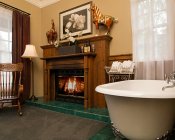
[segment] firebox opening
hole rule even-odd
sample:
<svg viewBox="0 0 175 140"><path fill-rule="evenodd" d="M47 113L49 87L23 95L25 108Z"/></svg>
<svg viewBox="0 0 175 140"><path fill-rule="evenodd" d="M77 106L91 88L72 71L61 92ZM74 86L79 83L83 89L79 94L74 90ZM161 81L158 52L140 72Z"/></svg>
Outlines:
<svg viewBox="0 0 175 140"><path fill-rule="evenodd" d="M71 102L83 104L84 102L84 71L82 69L74 70L76 69L72 70L68 69L70 70L59 70L56 74L56 100L59 100Z"/></svg>

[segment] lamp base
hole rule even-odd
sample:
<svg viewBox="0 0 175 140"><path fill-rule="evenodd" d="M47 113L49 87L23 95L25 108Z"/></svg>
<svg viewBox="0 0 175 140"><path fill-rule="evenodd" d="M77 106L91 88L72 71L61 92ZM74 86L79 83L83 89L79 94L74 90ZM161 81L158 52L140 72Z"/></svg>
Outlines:
<svg viewBox="0 0 175 140"><path fill-rule="evenodd" d="M32 100L35 101L39 99L34 95L32 95L29 99L30 100Z"/></svg>

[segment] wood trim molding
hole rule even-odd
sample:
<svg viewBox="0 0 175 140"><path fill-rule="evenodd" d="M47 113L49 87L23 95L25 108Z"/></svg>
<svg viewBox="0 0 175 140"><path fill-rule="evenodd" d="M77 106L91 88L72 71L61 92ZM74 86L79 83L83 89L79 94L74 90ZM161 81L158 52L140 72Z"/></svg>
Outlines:
<svg viewBox="0 0 175 140"><path fill-rule="evenodd" d="M132 54L122 54L120 55L113 55L109 56L109 64L111 65L113 61L118 61L122 62L126 60L132 60Z"/></svg>

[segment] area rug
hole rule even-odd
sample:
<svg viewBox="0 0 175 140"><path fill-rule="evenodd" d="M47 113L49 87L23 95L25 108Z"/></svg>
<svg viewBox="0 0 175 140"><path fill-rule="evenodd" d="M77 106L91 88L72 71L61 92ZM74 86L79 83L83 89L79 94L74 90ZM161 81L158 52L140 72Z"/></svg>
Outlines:
<svg viewBox="0 0 175 140"><path fill-rule="evenodd" d="M23 108L23 113L25 113L21 117L17 115L17 111L14 109L0 109L0 140L87 140L89 139L104 127L105 127L106 124L102 122L83 118L71 115L61 113L48 110L26 105Z"/></svg>

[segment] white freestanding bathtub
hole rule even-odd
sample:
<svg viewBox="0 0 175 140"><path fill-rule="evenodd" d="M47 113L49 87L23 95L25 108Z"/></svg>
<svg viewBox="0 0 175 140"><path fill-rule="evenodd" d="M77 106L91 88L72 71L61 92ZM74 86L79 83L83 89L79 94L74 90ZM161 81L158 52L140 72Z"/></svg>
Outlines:
<svg viewBox="0 0 175 140"><path fill-rule="evenodd" d="M128 80L126 81L116 82L97 86L96 91L105 95L105 98L109 112L110 118L116 128L127 138L131 140L154 140L161 137L164 134L172 130L175 120L175 88L166 88L163 92L161 88L168 85L166 81L154 80Z"/></svg>

